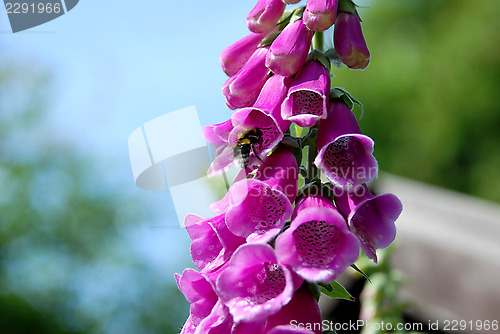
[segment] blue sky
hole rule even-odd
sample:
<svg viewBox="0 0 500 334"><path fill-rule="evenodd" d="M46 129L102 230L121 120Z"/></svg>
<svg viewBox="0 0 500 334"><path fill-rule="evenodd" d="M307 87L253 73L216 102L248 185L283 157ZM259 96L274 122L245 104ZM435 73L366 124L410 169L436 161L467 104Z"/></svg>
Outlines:
<svg viewBox="0 0 500 334"><path fill-rule="evenodd" d="M168 254L174 254L172 247L177 249L179 256L185 258L189 240L185 230L153 228L149 225L177 226L177 221L167 192L154 192L139 189L135 186L129 163L127 140L132 131L146 122L165 113L192 105L197 107L202 125L223 121L229 117L230 111L225 105L221 90L226 77L220 68L218 59L221 50L246 34L245 18L254 3L224 0L215 2L201 1L151 1L143 2L82 0L72 11L50 22L23 32L12 34L5 11L0 11L0 61L17 61L48 71L53 77L54 95L50 97L50 109L46 121L54 128L59 138L74 143L79 149L104 158L107 177L116 178L129 187L129 191L151 202L158 215L160 222L146 222L131 241L147 257L161 265L170 260ZM182 264L177 264L173 271L182 271ZM165 244L176 245L169 248Z"/></svg>

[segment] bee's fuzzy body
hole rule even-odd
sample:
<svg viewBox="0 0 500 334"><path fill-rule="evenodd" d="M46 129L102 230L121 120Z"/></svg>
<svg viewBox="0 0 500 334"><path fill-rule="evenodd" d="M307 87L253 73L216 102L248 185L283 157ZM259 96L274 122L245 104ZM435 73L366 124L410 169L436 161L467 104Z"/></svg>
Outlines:
<svg viewBox="0 0 500 334"><path fill-rule="evenodd" d="M248 165L250 160L250 155L252 151L260 161L260 157L256 154L254 145L262 145L262 131L258 129L254 129L238 137L238 141L234 144L233 153L234 161L237 166L241 168L246 169Z"/></svg>

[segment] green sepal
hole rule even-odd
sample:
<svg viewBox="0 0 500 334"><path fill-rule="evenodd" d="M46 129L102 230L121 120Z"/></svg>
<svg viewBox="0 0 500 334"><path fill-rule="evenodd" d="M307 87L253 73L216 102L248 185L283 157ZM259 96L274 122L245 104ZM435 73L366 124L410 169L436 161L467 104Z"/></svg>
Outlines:
<svg viewBox="0 0 500 334"><path fill-rule="evenodd" d="M365 273L358 267L354 264L352 264L351 267L352 268L363 276L368 282L372 283L372 282L367 274Z"/></svg>
<svg viewBox="0 0 500 334"><path fill-rule="evenodd" d="M328 49L325 53L326 57L328 57L333 65L338 68L341 68L342 64L343 64L334 48L330 48L332 49Z"/></svg>
<svg viewBox="0 0 500 334"><path fill-rule="evenodd" d="M364 115L364 108L361 102L355 98L347 91L344 88L338 87L331 89L329 97L331 99L338 98L342 98L345 104L352 110L353 110L356 104L360 106L362 110L362 115L361 113L360 119L362 119Z"/></svg>
<svg viewBox="0 0 500 334"><path fill-rule="evenodd" d="M300 130L297 127L295 123L292 123L288 128L286 132L287 133L295 137L299 137Z"/></svg>
<svg viewBox="0 0 500 334"><path fill-rule="evenodd" d="M356 299L339 283L335 281L334 280L331 284L318 283L321 288L321 292L327 296L331 298L338 299L343 299L351 301L355 301Z"/></svg>
<svg viewBox="0 0 500 334"><path fill-rule="evenodd" d="M263 39L258 46L259 47L263 47L270 46L278 36L279 36L280 32L276 32L272 34L271 34Z"/></svg>
<svg viewBox="0 0 500 334"><path fill-rule="evenodd" d="M282 31L289 23L291 19L294 14L295 10L286 10L288 11L284 11L280 19L277 24L279 31Z"/></svg>
<svg viewBox="0 0 500 334"><path fill-rule="evenodd" d="M314 49L314 50L310 52L306 60L306 64L307 63L311 61L317 61L320 63L329 71L331 70L331 64L329 58L321 51L317 49Z"/></svg>
<svg viewBox="0 0 500 334"><path fill-rule="evenodd" d="M303 14L305 9L305 6L300 6L302 7L299 7L294 11L289 23L291 23L290 24L295 22L298 20L303 18Z"/></svg>
<svg viewBox="0 0 500 334"><path fill-rule="evenodd" d="M303 6L291 11L285 11L282 15L279 22L277 24L279 31L269 35L262 40L258 47L263 47L270 46L273 42L286 27L289 24L293 23L298 20L302 19L303 13L305 9L305 6Z"/></svg>
<svg viewBox="0 0 500 334"><path fill-rule="evenodd" d="M346 12L349 13L357 15L358 18L360 22L362 22L361 18L357 10L358 5L351 0L339 0L338 5L338 11Z"/></svg>
<svg viewBox="0 0 500 334"><path fill-rule="evenodd" d="M280 144L283 145L287 146L292 149L299 149L301 148L299 139L289 134L285 134Z"/></svg>
<svg viewBox="0 0 500 334"><path fill-rule="evenodd" d="M356 13L356 9L357 5L351 0L339 0L338 3L338 11L346 12L349 13L353 14Z"/></svg>
<svg viewBox="0 0 500 334"><path fill-rule="evenodd" d="M307 168L305 166L301 165L299 168L299 173L302 177L306 178L307 176Z"/></svg>

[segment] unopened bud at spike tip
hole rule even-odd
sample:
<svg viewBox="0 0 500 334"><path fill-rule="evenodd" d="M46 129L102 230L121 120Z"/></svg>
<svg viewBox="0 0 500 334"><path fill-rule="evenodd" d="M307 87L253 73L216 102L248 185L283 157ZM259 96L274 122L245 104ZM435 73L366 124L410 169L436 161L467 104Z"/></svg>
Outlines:
<svg viewBox="0 0 500 334"><path fill-rule="evenodd" d="M335 21L334 36L334 45L336 53L345 65L352 69L363 69L368 66L370 58L370 53L367 47L361 28L360 22L358 16L355 14L344 12L339 12Z"/></svg>

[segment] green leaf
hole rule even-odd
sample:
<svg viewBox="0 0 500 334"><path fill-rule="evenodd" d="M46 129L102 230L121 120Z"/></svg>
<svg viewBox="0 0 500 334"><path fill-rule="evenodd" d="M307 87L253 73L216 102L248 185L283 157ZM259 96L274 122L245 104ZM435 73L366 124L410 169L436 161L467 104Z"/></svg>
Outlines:
<svg viewBox="0 0 500 334"><path fill-rule="evenodd" d="M372 283L368 275L366 274L354 264L352 264L351 267L356 271L362 275L365 279L371 283Z"/></svg>
<svg viewBox="0 0 500 334"><path fill-rule="evenodd" d="M329 284L319 283L321 290L322 293L331 298L338 299L343 299L351 301L355 301L355 298L339 283L335 281L333 281L333 282Z"/></svg>

